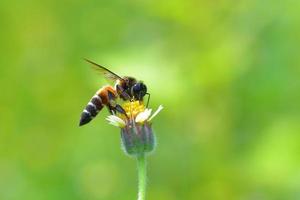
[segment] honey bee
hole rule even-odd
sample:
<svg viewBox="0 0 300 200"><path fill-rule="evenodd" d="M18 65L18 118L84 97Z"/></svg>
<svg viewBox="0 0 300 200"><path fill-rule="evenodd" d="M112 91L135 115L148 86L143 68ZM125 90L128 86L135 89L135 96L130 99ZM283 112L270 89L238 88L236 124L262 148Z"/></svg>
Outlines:
<svg viewBox="0 0 300 200"><path fill-rule="evenodd" d="M91 121L101 111L104 106L106 106L111 114L115 114L118 112L127 116L125 110L115 101L119 99L125 101L143 101L144 96L148 94L147 107L150 99L150 95L147 91L147 87L143 82L136 79L132 77L127 76L121 77L108 69L92 61L85 59L88 62L97 70L102 73L106 79L116 82L114 86L108 85L101 87L91 99L83 111L80 119L79 126L85 125Z"/></svg>

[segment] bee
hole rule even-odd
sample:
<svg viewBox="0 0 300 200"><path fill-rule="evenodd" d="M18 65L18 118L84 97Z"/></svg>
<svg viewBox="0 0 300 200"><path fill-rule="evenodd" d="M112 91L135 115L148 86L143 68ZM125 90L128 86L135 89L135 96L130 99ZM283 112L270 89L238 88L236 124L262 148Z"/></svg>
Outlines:
<svg viewBox="0 0 300 200"><path fill-rule="evenodd" d="M91 99L83 111L80 118L79 127L88 123L106 106L111 114L115 114L118 112L127 116L125 110L116 102L119 98L124 101L143 101L144 96L148 94L147 107L150 99L150 95L147 91L147 87L142 81L138 81L136 78L128 76L121 77L108 69L92 61L85 59L88 62L97 70L103 74L106 79L116 82L114 86L108 85L101 87Z"/></svg>

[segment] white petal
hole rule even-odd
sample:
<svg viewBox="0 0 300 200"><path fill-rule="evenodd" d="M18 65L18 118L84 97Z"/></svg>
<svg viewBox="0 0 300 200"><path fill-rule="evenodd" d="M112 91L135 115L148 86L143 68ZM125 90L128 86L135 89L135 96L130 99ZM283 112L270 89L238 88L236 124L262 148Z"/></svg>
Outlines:
<svg viewBox="0 0 300 200"><path fill-rule="evenodd" d="M150 117L148 121L152 120L163 108L163 107L164 106L160 105L153 115Z"/></svg>
<svg viewBox="0 0 300 200"><path fill-rule="evenodd" d="M109 116L105 119L109 121L109 124L119 127L121 127L121 128L125 126L125 121L122 119L114 115L111 115Z"/></svg>
<svg viewBox="0 0 300 200"><path fill-rule="evenodd" d="M135 121L136 122L138 123L142 123L148 119L151 114L152 110L153 109L146 109L142 112L141 112L136 116Z"/></svg>

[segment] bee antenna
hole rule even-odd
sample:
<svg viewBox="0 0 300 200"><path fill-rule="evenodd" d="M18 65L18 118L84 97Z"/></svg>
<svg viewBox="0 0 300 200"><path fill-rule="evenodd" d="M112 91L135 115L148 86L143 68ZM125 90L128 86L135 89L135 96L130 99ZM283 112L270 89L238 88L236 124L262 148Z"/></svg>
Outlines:
<svg viewBox="0 0 300 200"><path fill-rule="evenodd" d="M146 107L147 109L149 104L150 98L150 93L146 93L147 96L148 94L147 105L146 103Z"/></svg>

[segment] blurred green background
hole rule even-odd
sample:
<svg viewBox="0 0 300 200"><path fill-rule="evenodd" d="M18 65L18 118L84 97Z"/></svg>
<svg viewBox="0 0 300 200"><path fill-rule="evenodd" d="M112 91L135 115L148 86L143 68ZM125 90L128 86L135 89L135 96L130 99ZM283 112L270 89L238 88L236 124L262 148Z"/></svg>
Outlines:
<svg viewBox="0 0 300 200"><path fill-rule="evenodd" d="M281 2L253 0L243 1L176 0L158 1L120 1L37 0L15 1L1 0L0 5L0 59L0 200L66 200L92 200L96 199L115 200L136 200L137 185L136 164L134 160L124 155L121 150L119 130L104 121L109 112L104 111L88 125L78 128L80 113L93 95L106 81L96 73L81 58L86 57L122 75L131 75L145 81L152 95L150 106L156 108L161 104L166 108L153 120L158 142L156 152L148 159L148 199L162 200L203 199L209 200L300 199L300 69L299 65L300 25L300 2L291 0Z"/></svg>

